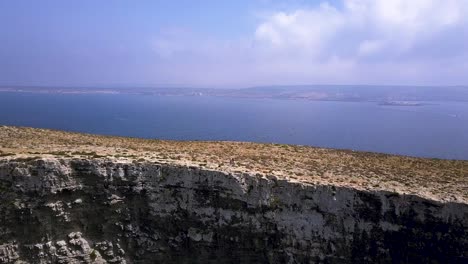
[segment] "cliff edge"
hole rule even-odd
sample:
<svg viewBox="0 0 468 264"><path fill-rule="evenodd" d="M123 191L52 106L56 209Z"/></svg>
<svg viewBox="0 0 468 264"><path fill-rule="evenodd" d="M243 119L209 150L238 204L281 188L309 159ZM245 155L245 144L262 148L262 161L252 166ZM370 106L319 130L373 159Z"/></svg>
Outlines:
<svg viewBox="0 0 468 264"><path fill-rule="evenodd" d="M229 142L182 142L110 137L38 129L3 126L0 132L0 263L259 263L468 263L468 161L424 159L369 153L285 145Z"/></svg>

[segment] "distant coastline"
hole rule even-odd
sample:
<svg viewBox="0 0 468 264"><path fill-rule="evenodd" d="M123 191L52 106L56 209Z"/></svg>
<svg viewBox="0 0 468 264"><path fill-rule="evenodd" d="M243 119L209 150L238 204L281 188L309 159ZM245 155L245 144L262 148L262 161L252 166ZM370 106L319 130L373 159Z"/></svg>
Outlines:
<svg viewBox="0 0 468 264"><path fill-rule="evenodd" d="M416 102L404 101L383 101L385 102L380 102L379 105L386 106L410 106L412 107L417 106L421 106L430 105L427 103Z"/></svg>
<svg viewBox="0 0 468 264"><path fill-rule="evenodd" d="M89 87L57 87L35 86L0 86L0 92L32 93L59 94L119 94L161 96L208 96L237 98L270 99L322 101L359 102L374 102L386 106L420 106L428 104L421 102L441 101L468 102L468 87L462 86L450 86L446 87L430 86L425 87L419 86L378 86L366 85L362 86L356 85L303 85L299 86L268 86L233 89L172 87L137 87L115 88Z"/></svg>

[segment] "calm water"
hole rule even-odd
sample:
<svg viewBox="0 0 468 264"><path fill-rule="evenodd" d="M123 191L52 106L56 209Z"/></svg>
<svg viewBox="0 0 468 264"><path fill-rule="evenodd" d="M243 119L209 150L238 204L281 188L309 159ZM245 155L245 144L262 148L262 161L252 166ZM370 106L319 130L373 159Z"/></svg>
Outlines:
<svg viewBox="0 0 468 264"><path fill-rule="evenodd" d="M415 107L393 106L380 106L374 103L324 102L261 99L243 99L200 97L165 97L134 95L71 95L0 93L0 124L39 127L94 133L151 138L186 140L232 140L297 144L401 154L415 156L457 159L468 159L468 103L439 102L435 104Z"/></svg>

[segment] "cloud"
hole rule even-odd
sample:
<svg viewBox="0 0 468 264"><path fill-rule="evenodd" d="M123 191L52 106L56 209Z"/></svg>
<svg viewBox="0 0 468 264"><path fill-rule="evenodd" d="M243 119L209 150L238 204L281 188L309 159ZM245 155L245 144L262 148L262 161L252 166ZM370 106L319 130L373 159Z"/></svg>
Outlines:
<svg viewBox="0 0 468 264"><path fill-rule="evenodd" d="M324 48L323 45L328 42L338 29L342 27L344 22L343 18L337 10L328 4L320 4L319 8L308 10L298 10L291 13L279 12L274 14L257 27L255 34L256 40L268 42L273 49L290 48L300 49L312 54L318 54Z"/></svg>
<svg viewBox="0 0 468 264"><path fill-rule="evenodd" d="M468 42L468 0L343 0L339 5L333 5L325 1L317 5L287 10L270 11L260 17L258 24L253 27L253 34L242 39L223 40L182 32L160 36L154 42L154 48L160 59L171 61L176 70L178 65L186 70L186 74L179 77L207 84L212 80L238 84L313 83L388 83L415 84L468 83L468 78L463 72L467 70ZM197 75L187 73L189 69Z"/></svg>
<svg viewBox="0 0 468 264"><path fill-rule="evenodd" d="M261 41L275 49L299 49L305 54L311 54L325 56L340 56L351 57L357 55L372 55L381 54L397 56L402 54L409 53L421 43L429 40L433 41L440 33L466 26L467 21L464 15L468 10L468 1L462 0L391 0L349 0L344 2L341 10L324 2L317 6L288 13L280 12L274 13L258 26L255 33L257 40Z"/></svg>

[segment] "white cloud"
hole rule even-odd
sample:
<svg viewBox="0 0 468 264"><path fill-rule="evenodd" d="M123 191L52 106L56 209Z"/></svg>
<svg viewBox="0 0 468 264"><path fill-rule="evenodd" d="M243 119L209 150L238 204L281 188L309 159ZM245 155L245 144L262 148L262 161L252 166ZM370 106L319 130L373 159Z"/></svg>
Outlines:
<svg viewBox="0 0 468 264"><path fill-rule="evenodd" d="M452 29L458 26L466 26L467 21L464 16L468 10L468 1L464 0L350 0L343 2L343 7L339 9L324 3L312 8L298 10L289 13L279 12L273 14L257 27L256 34L257 40L269 44L272 48L293 49L302 49L305 55L311 52L324 56L335 55L347 56L390 52L392 54L398 54L410 51L420 42L424 41L443 31Z"/></svg>
<svg viewBox="0 0 468 264"><path fill-rule="evenodd" d="M266 19L263 23L258 26L255 33L255 37L260 41L265 41L270 43L274 49L289 48L301 49L312 54L317 54L324 48L322 45L331 39L336 31L343 26L344 20L340 13L333 7L325 3L315 9L309 10L299 10L289 13L279 12Z"/></svg>
<svg viewBox="0 0 468 264"><path fill-rule="evenodd" d="M467 70L468 22L468 0L343 0L342 4L334 6L324 1L318 5L287 10L272 11L260 17L260 21L253 29L254 34L241 40L223 40L188 33L183 31L159 36L154 42L153 47L160 58L170 62L174 72L167 67L164 72L179 79L207 84L229 83L239 85L273 84L278 83L367 83L433 84L468 82L468 78L463 72ZM176 73L177 69L185 69L182 73Z"/></svg>

